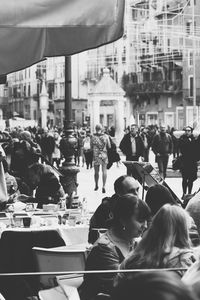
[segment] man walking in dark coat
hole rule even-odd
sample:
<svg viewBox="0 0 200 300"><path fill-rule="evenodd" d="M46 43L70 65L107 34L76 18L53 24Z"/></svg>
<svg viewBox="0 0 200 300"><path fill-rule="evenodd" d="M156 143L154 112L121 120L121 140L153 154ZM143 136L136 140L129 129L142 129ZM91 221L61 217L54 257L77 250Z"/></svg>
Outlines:
<svg viewBox="0 0 200 300"><path fill-rule="evenodd" d="M193 182L197 179L197 165L198 155L198 151L199 137L196 141L193 134L193 128L189 126L188 125L185 129L185 133L179 138L178 145L178 152L181 156L181 169L180 169L182 176L182 184L183 194L182 199L187 193L190 194L192 193Z"/></svg>
<svg viewBox="0 0 200 300"><path fill-rule="evenodd" d="M138 127L136 124L132 124L130 128L130 133L125 134L123 138L120 143L119 147L125 156L127 161L138 161L140 156L142 157L144 153L144 145L143 141L141 137L138 133ZM127 175L132 175L132 176L140 181L141 181L141 178L138 178L138 173L134 172L134 170L131 170L127 169Z"/></svg>
<svg viewBox="0 0 200 300"><path fill-rule="evenodd" d="M160 175L165 179L166 175L167 166L168 166L169 155L172 153L173 149L173 145L171 135L166 132L166 128L165 126L161 126L160 128L160 132L154 136L152 143L152 150L154 153L156 157L156 162L157 162Z"/></svg>
<svg viewBox="0 0 200 300"><path fill-rule="evenodd" d="M52 165L52 155L54 151L55 147L55 141L54 137L50 134L49 135L48 129L45 128L43 133L41 137L40 143L41 151L42 149L42 154L46 160L47 159Z"/></svg>

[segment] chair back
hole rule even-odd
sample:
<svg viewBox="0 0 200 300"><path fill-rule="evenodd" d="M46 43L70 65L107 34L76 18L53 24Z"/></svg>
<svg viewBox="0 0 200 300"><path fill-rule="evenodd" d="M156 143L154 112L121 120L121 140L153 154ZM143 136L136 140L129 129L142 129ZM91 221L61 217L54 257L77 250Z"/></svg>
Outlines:
<svg viewBox="0 0 200 300"><path fill-rule="evenodd" d="M86 250L71 250L64 249L64 250L40 248L41 247L33 247L33 251L36 261L37 271L42 272L52 272L75 271L81 271L85 270ZM53 273L52 275L41 275L39 279L41 288L47 288L52 287L56 285L56 277Z"/></svg>

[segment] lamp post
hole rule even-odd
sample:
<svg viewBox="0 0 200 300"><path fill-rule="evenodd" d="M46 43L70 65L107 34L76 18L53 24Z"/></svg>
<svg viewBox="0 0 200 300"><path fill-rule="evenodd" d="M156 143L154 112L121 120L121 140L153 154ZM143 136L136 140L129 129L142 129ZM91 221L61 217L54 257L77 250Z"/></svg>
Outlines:
<svg viewBox="0 0 200 300"><path fill-rule="evenodd" d="M195 0L193 0L192 3L192 28L193 46L193 124L195 124L197 120L197 114L196 97L196 49L195 32Z"/></svg>
<svg viewBox="0 0 200 300"><path fill-rule="evenodd" d="M72 196L73 192L77 192L77 185L78 187L77 178L77 174L80 170L76 166L74 162L74 156L75 148L77 144L77 139L73 136L73 132L72 109L71 86L71 57L67 56L65 58L65 109L64 132L64 136L61 140L60 145L60 149L65 159L63 165L60 169L64 176L61 180L66 193L68 193L70 200L72 200ZM70 201L69 208L72 201Z"/></svg>

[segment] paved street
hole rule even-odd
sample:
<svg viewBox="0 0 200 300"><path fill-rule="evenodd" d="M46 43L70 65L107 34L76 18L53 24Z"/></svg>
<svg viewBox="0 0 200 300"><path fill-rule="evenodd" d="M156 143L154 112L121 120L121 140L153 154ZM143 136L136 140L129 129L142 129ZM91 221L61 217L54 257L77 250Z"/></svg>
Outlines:
<svg viewBox="0 0 200 300"><path fill-rule="evenodd" d="M103 197L112 195L114 193L113 184L116 179L120 176L126 174L126 168L123 163L121 163L118 167L115 163L108 172L108 177L106 187L106 194L102 194L101 188L102 190L101 172L100 174L99 187L99 191L94 191L94 169L88 169L80 167L80 171L78 174L78 182L79 184L78 189L78 193L81 198L86 197L88 204L88 209L93 212L100 203ZM167 183L174 192L175 192L178 197L182 197L182 189L181 185L182 179L176 175L176 178L171 177L174 171L170 170L170 177L165 179ZM194 193L200 186L200 177L195 182L193 188ZM150 161L153 166L156 166L154 156L151 152ZM140 195L142 196L142 189L141 187ZM121 160L124 161L124 157L121 157ZM171 165L171 157L170 159L169 166Z"/></svg>

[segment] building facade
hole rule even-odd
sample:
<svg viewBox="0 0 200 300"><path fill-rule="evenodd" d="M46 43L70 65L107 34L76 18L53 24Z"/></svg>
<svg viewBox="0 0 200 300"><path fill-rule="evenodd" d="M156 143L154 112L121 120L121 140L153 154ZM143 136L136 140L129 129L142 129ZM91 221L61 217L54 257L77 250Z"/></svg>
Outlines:
<svg viewBox="0 0 200 300"><path fill-rule="evenodd" d="M88 100L90 94L101 78L105 67L109 69L112 79L125 90L126 104L126 109L124 121L124 127L130 125L130 120L134 120L140 125L164 124L181 130L185 125L192 125L199 123L200 85L200 20L198 16L200 12L200 2L196 0L126 0L124 23L124 33L122 38L115 42L81 54L72 56L72 110L73 120L80 125L89 119ZM8 75L7 83L4 87L4 95L0 96L1 107L5 119L16 113L27 119L40 120L39 99L42 80L45 80L49 97L48 123L52 125L63 126L65 94L65 61L63 56L58 58L49 58L45 61L18 72ZM108 118L106 126L110 126L112 120Z"/></svg>

